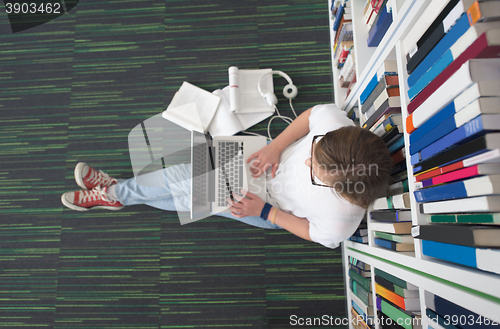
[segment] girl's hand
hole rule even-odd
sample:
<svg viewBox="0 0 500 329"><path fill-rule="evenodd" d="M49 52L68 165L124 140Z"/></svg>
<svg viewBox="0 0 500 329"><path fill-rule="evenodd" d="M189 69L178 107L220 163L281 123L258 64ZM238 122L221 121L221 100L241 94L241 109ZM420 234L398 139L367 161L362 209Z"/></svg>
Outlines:
<svg viewBox="0 0 500 329"><path fill-rule="evenodd" d="M265 204L265 202L255 194L248 192L242 189L241 192L245 197L233 194L234 201L227 199L228 205L232 212L231 213L234 217L240 218L248 216L255 216L259 217Z"/></svg>
<svg viewBox="0 0 500 329"><path fill-rule="evenodd" d="M253 154L247 159L247 163L251 162L254 158L256 159L252 162L250 171L251 171L253 177L258 177L268 169L272 167L272 176L274 179L278 167L280 156L281 151L272 142Z"/></svg>

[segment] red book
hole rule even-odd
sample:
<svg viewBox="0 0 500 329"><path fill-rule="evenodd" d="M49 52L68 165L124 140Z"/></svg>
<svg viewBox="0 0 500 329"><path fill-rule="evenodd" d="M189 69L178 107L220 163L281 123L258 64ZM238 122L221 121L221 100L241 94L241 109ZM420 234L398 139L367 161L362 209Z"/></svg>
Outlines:
<svg viewBox="0 0 500 329"><path fill-rule="evenodd" d="M401 162L406 159L405 158L404 149L400 149L400 150L393 154L391 157L393 161L394 166L395 165Z"/></svg>
<svg viewBox="0 0 500 329"><path fill-rule="evenodd" d="M467 61L474 58L492 58L500 56L500 45L489 45L487 35L488 31L479 36L472 44L433 80L408 104L408 113L410 114L413 112L446 81ZM412 127L412 125L407 127Z"/></svg>
<svg viewBox="0 0 500 329"><path fill-rule="evenodd" d="M440 175L451 171L460 169L464 167L463 165L463 161L459 161L452 164L442 167L434 169L419 175L415 176L416 181L420 182L426 179Z"/></svg>

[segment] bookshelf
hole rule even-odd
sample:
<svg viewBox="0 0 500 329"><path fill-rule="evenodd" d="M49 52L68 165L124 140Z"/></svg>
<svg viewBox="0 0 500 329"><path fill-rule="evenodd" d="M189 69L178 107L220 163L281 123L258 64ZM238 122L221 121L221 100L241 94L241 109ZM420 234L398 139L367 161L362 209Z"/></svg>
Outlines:
<svg viewBox="0 0 500 329"><path fill-rule="evenodd" d="M346 241L342 243L343 258L346 282L347 312L351 320L351 295L349 285L349 258L352 257L371 266L370 280L373 302L376 306L375 281L374 269L379 269L419 287L421 322L422 328L439 328L426 315L427 302L424 295L426 291L439 296L477 314L500 323L500 274L480 270L426 256L422 252L422 240L414 239L415 252L396 252L376 246L372 232L370 218L367 214L368 244ZM366 0L348 0L351 14L353 41L352 54L355 60L356 81L347 88L342 88L339 83L340 73L338 66L338 50L334 48L337 33L333 31L335 17L331 10L333 0L329 0L330 25L332 69L334 85L334 101L338 107L347 113L355 112L362 126L364 122L360 104L361 95L384 62L388 60L396 61L400 93L402 119L404 130L404 141L410 200L412 225L429 225L426 214L421 214L413 193L416 189L410 158L409 143L409 135L406 131L406 120L410 100L408 96L408 80L406 51L403 41L415 24L422 22L421 18L431 7L442 8L450 0L387 0L386 6L392 10L392 22L377 47L367 47L369 30L363 16ZM374 328L379 329L383 327L375 321ZM374 318L377 319L377 307L373 306L375 313ZM498 263L500 259L493 259L490 261ZM349 328L355 328L351 323Z"/></svg>

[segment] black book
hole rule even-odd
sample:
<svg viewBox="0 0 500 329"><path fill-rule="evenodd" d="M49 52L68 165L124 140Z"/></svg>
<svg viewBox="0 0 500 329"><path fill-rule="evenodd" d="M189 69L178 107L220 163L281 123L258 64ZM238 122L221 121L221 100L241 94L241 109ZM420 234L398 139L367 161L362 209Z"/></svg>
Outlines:
<svg viewBox="0 0 500 329"><path fill-rule="evenodd" d="M385 133L382 137L383 141L388 145L390 144L389 142L395 137L402 134L399 130L397 126L395 127L394 127L389 131Z"/></svg>
<svg viewBox="0 0 500 329"><path fill-rule="evenodd" d="M415 229L413 236L418 239L427 240L451 244L462 245L476 248L477 247L500 247L500 227L481 225L470 225L448 224L438 225L422 225Z"/></svg>
<svg viewBox="0 0 500 329"><path fill-rule="evenodd" d="M443 21L448 15L454 7L455 7L459 0L451 0L448 4L442 11L429 27L426 31L420 38L417 42L417 47L419 50L422 46L427 40L435 29L442 24ZM409 53L407 56L407 61L409 61L414 54L410 55Z"/></svg>
<svg viewBox="0 0 500 329"><path fill-rule="evenodd" d="M370 217L372 220L376 220L390 222L411 222L411 210L407 209L408 210L399 210L390 209L386 210L375 210L370 212Z"/></svg>
<svg viewBox="0 0 500 329"><path fill-rule="evenodd" d="M500 147L500 133L491 133L479 137L445 152L439 154L429 159L423 161L415 165L413 169L414 174L424 171L426 171L436 167L441 167L450 163L455 162L474 155L485 152L490 149L495 149Z"/></svg>
<svg viewBox="0 0 500 329"><path fill-rule="evenodd" d="M437 27L422 46L418 48L418 50L411 58L407 63L407 68L408 74L412 74L416 67L420 64L436 45L445 35L443 23Z"/></svg>

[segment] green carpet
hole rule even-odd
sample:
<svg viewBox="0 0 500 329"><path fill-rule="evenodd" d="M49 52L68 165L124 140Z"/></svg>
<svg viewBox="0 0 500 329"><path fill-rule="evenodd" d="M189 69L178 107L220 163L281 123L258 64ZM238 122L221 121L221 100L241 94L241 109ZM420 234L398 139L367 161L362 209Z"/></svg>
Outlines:
<svg viewBox="0 0 500 329"><path fill-rule="evenodd" d="M316 104L332 102L332 93L327 1L270 0L230 1L175 0L103 1L82 0L72 11L44 25L13 34L5 12L0 17L0 327L11 328L277 328L290 326L290 317L346 316L340 249L332 250L300 239L286 232L259 229L221 217L212 217L181 227L176 214L144 206L132 206L117 212L102 211L76 212L61 206L60 194L78 188L73 177L74 166L81 160L118 178L132 177L127 141L129 131L144 120L164 110L184 80L210 91L228 85L228 67L234 65L242 69L271 68L288 73L300 90L293 104L299 113ZM293 115L281 91L286 80L274 77L275 89L279 99L278 107L283 115ZM274 119L272 132L277 135L286 125ZM266 134L266 120L250 130Z"/></svg>

